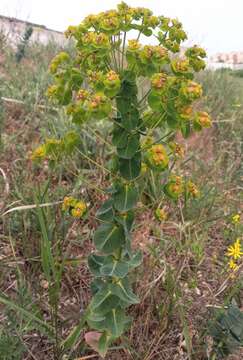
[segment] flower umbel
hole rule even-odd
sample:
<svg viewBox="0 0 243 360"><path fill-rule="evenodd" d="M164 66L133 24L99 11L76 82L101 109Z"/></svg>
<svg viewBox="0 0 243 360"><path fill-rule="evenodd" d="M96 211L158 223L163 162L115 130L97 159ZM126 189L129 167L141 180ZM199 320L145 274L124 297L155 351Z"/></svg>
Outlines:
<svg viewBox="0 0 243 360"><path fill-rule="evenodd" d="M75 199L76 198L70 197L65 197L63 201L62 208L63 211L68 211L73 217L77 218L81 218L87 211L87 206L83 201Z"/></svg>

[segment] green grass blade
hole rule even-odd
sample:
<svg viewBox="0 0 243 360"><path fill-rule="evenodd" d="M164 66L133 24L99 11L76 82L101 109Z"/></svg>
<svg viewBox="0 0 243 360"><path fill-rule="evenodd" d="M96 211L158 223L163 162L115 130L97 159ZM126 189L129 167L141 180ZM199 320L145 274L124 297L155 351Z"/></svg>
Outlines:
<svg viewBox="0 0 243 360"><path fill-rule="evenodd" d="M45 329L48 334L50 338L54 338L54 333L53 329L49 324L42 320L34 314L29 311L18 305L13 301L7 297L1 292L0 293L0 303L1 303L8 307L24 316L30 320L35 322ZM42 330L40 329L39 329L40 331Z"/></svg>
<svg viewBox="0 0 243 360"><path fill-rule="evenodd" d="M52 273L55 277L55 265L51 250L51 243L49 238L47 229L45 221L42 210L41 208L37 206L37 215L41 229L42 238L41 247L41 258L43 270L48 281L51 281L51 275Z"/></svg>

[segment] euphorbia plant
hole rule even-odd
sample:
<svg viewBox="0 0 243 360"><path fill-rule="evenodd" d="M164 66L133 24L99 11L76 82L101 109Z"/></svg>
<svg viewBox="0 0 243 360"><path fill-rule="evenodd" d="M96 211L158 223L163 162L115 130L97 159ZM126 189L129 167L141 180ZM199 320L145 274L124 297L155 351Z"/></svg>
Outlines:
<svg viewBox="0 0 243 360"><path fill-rule="evenodd" d="M66 108L66 112L77 126L76 131L86 122L106 119L113 123L111 138L115 149L110 180L112 185L106 190L107 198L100 207L96 215L100 223L94 234L94 245L97 250L88 257L89 268L94 277L92 285L93 297L87 310L86 317L88 325L100 333L99 350L101 354L105 354L110 343L122 335L129 325L130 320L126 314L126 310L130 305L139 303L138 297L134 294L129 281L129 272L142 262L141 252L133 252L131 244L131 235L134 219L134 211L139 200L138 179L143 176L142 163L155 172L164 172L164 193L176 202L183 193L187 196L197 196L198 191L192 182L184 182L180 176L170 173L171 157L183 156L183 148L171 141L172 135L180 131L185 138L194 130L200 130L211 125L210 117L206 112L194 111L192 104L203 95L201 86L193 81L194 73L204 69L205 65L203 59L206 55L202 48L194 46L182 52L180 45L187 37L179 21L161 16L154 16L150 10L142 8L132 8L122 2L117 9L86 17L80 25L69 27L65 35L74 39L76 52L72 57L63 51L53 59L50 68L56 82L48 90L49 97ZM56 153L65 152L67 148L74 149L73 143L77 140L72 132L68 148L64 137L57 142L49 140L34 152L33 158L52 158ZM145 95L138 97L139 85L141 78L149 87ZM165 134L161 140L153 138L155 128L160 128ZM157 45L143 45L146 37L151 37ZM82 215L84 211L75 210L76 201L71 211ZM157 209L157 217L164 217L162 209Z"/></svg>

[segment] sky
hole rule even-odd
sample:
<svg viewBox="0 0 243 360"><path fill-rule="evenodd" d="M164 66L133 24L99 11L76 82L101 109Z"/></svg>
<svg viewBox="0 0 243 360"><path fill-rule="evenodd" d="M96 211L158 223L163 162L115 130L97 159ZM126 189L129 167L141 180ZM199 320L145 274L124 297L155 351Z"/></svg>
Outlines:
<svg viewBox="0 0 243 360"><path fill-rule="evenodd" d="M189 45L198 44L204 47L210 55L218 52L243 51L243 0L138 0L127 0L126 2L131 6L138 6L147 7L154 11L154 15L163 15L178 18L182 23L188 35L189 41ZM122 1L118 0L0 0L0 14L6 16L15 17L49 27L53 29L63 31L70 25L75 25L81 22L84 16L113 8Z"/></svg>

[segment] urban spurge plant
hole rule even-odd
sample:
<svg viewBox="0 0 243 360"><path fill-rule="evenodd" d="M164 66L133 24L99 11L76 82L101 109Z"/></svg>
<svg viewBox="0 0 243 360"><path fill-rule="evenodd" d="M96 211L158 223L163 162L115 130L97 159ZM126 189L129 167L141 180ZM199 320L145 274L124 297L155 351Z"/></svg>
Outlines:
<svg viewBox="0 0 243 360"><path fill-rule="evenodd" d="M198 111L191 105L203 95L201 85L193 81L194 73L205 68L205 51L196 45L183 51L180 45L187 37L179 20L154 15L150 10L143 8L133 8L121 2L116 9L86 17L79 26L70 26L66 32L67 37L75 40L76 53L73 57L64 51L54 58L50 66L55 82L48 90L49 98L66 108L66 112L72 119L78 133L81 125L89 121L105 119L113 124L111 139L115 149L110 180L112 185L106 190L107 198L96 213L100 224L94 234L94 245L97 250L88 257L89 268L94 277L92 285L93 297L86 312L86 320L90 328L100 332L98 348L103 356L112 342L121 336L131 321L125 310L131 305L139 303L139 299L133 292L129 279L129 272L141 264L142 258L140 251L132 252L131 235L136 207L139 200L139 179L147 173L141 170L143 165L155 172L164 172L164 193L175 202L182 196L186 198L199 196L199 192L193 183L173 172L170 164L184 155L184 148L173 142L173 137L179 130L186 139L193 130L197 131L211 126L211 120L206 112ZM33 159L47 158L51 160L66 149L75 149L72 143L76 138L73 133L67 146L65 138L57 141L50 139L33 153ZM70 205L72 214L80 217L86 210L85 204L75 201ZM162 138L158 139L153 131L159 127L164 133ZM145 45L147 37L151 37L156 45ZM149 88L141 96L141 81ZM65 210L69 200L65 198ZM158 209L157 214L162 214Z"/></svg>

